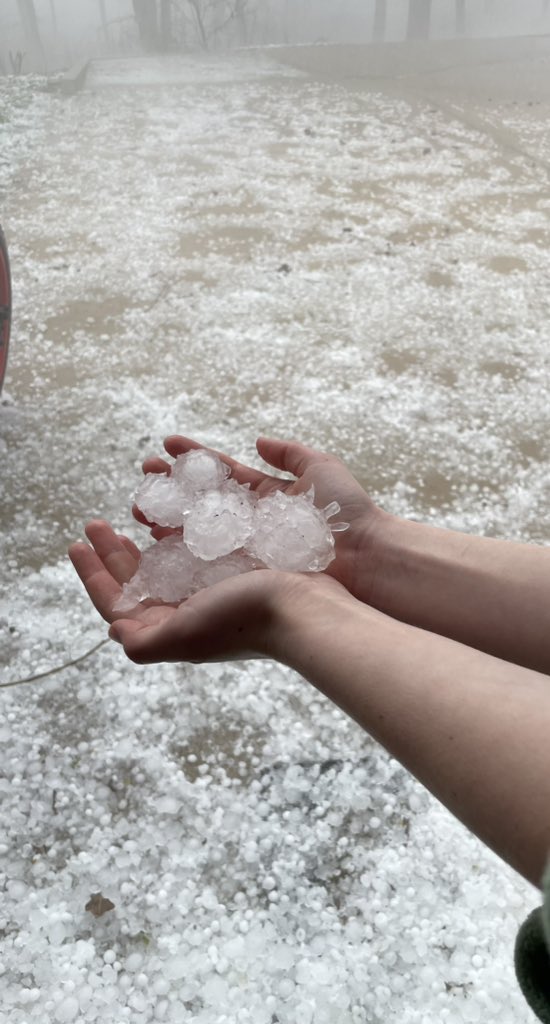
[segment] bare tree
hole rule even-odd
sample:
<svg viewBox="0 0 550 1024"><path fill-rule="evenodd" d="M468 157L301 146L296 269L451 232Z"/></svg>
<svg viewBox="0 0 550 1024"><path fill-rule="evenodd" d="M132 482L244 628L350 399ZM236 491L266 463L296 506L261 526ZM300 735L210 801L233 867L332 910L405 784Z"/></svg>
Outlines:
<svg viewBox="0 0 550 1024"><path fill-rule="evenodd" d="M17 75L21 74L24 60L25 54L20 51L13 53L10 49L9 55L12 74Z"/></svg>
<svg viewBox="0 0 550 1024"><path fill-rule="evenodd" d="M234 0L233 10L238 30L239 41L241 45L246 46L249 40L249 25L248 16L250 12L250 5L249 0Z"/></svg>
<svg viewBox="0 0 550 1024"><path fill-rule="evenodd" d="M44 67L45 63L44 52L39 32L38 25L34 3L34 0L18 0L18 7L23 28L29 49L35 61Z"/></svg>
<svg viewBox="0 0 550 1024"><path fill-rule="evenodd" d="M208 49L208 35L206 27L203 5L200 0L187 0L193 11L196 27L201 45L204 49Z"/></svg>
<svg viewBox="0 0 550 1024"><path fill-rule="evenodd" d="M238 42L241 46L249 43L252 20L256 7L255 0L172 0L173 22L173 37L176 44L188 46L194 44L205 50L218 46Z"/></svg>
<svg viewBox="0 0 550 1024"><path fill-rule="evenodd" d="M375 6L373 28L373 39L376 41L381 41L385 40L387 19L387 0L375 0Z"/></svg>
<svg viewBox="0 0 550 1024"><path fill-rule="evenodd" d="M139 35L141 43L145 50L149 51L157 49L159 44L159 40L157 10L156 0L133 0L133 7L135 16L138 26Z"/></svg>
<svg viewBox="0 0 550 1024"><path fill-rule="evenodd" d="M431 4L433 0L409 0L409 8L407 34L408 39L428 38L430 30Z"/></svg>
<svg viewBox="0 0 550 1024"><path fill-rule="evenodd" d="M160 7L160 36L161 48L165 51L171 49L173 45L172 16L172 0L161 0Z"/></svg>
<svg viewBox="0 0 550 1024"><path fill-rule="evenodd" d="M52 28L54 36L57 36L58 30L57 19L57 15L55 3L55 0L50 0L50 7L52 23Z"/></svg>
<svg viewBox="0 0 550 1024"><path fill-rule="evenodd" d="M108 28L106 11L105 4L105 0L98 0L102 30L103 37L105 42L108 43Z"/></svg>

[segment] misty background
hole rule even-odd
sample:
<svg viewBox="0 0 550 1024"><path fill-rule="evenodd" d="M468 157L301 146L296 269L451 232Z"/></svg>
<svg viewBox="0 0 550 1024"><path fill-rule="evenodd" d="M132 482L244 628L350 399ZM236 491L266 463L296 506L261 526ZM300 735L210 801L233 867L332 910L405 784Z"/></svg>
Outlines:
<svg viewBox="0 0 550 1024"><path fill-rule="evenodd" d="M59 71L87 57L152 52L182 52L200 49L215 50L254 45L345 42L367 43L427 37L440 38L458 36L483 37L550 33L550 0L167 0L0 0L0 74Z"/></svg>

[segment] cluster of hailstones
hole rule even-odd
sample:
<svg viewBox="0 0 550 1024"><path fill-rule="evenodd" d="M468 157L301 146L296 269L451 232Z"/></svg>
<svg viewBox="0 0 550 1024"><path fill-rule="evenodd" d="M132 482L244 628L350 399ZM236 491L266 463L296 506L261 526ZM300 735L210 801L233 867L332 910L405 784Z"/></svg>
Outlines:
<svg viewBox="0 0 550 1024"><path fill-rule="evenodd" d="M115 607L116 611L127 611L146 598L172 603L181 601L199 590L232 576L258 568L300 572L323 571L334 558L334 533L347 528L346 522L329 524L328 520L340 511L338 503L333 501L322 510L315 506L313 489L295 496L278 489L261 498L246 484L240 484L230 476L230 468L213 454L198 448L177 457L169 474L147 474L134 497L135 503L148 521L175 531L144 550L136 573L125 586Z"/></svg>

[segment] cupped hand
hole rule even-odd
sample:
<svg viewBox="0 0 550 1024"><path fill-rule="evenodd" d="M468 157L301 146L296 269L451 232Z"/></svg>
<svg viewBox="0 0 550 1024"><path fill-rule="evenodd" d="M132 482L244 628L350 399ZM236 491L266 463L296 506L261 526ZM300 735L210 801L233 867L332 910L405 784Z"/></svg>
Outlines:
<svg viewBox="0 0 550 1024"><path fill-rule="evenodd" d="M116 534L106 521L96 520L87 525L86 534L90 544L80 542L70 546L69 555L96 609L111 626L109 636L122 644L128 657L139 664L177 661L202 662L277 656L284 645L284 637L280 636L278 609L285 608L285 621L295 621L290 609L296 607L296 621L308 603L309 593L338 587L334 581L309 575L281 573L270 570L257 570L227 579L197 593L179 605L169 605L150 601L141 603L131 612L115 612L114 606L120 596L122 585L136 572L140 552L129 539Z"/></svg>
<svg viewBox="0 0 550 1024"><path fill-rule="evenodd" d="M276 490L283 490L290 494L307 492L313 485L316 505L321 508L334 501L338 502L341 510L335 518L350 525L347 530L336 535L335 558L325 572L343 584L352 595L363 601L369 600L375 568L376 545L386 514L376 506L338 457L308 447L298 442L264 438L258 438L257 450L266 463L274 469L292 475L293 479L284 479L249 467L218 451L213 452L230 467L232 476L241 484L248 484L261 498ZM165 451L173 458L192 450L204 447L197 441L175 434L165 440ZM146 459L142 466L145 473L165 473L170 471L170 463L159 457ZM139 522L149 525L154 538L158 539L172 531L147 522L135 505L133 511Z"/></svg>

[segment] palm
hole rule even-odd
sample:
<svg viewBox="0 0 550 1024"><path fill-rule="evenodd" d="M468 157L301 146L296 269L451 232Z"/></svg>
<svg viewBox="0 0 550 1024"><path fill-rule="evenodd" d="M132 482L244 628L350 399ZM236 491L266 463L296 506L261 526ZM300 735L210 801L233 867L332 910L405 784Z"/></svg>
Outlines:
<svg viewBox="0 0 550 1024"><path fill-rule="evenodd" d="M94 605L105 620L111 624L110 637L123 643L128 656L138 662L193 661L202 662L261 656L269 653L270 611L283 592L283 604L288 607L294 591L302 577L262 569L230 578L197 593L179 605L144 602L130 612L114 611L123 584L137 571L139 552L128 538L117 536L107 522L94 520L86 526L86 533L91 545L80 543L72 545L68 553ZM335 582L325 579L311 579L309 586L337 587Z"/></svg>

